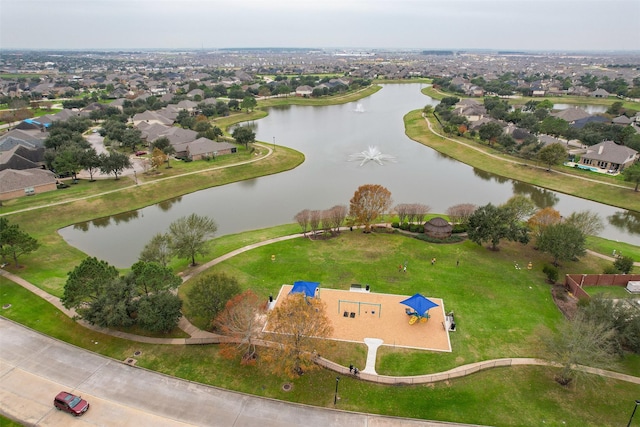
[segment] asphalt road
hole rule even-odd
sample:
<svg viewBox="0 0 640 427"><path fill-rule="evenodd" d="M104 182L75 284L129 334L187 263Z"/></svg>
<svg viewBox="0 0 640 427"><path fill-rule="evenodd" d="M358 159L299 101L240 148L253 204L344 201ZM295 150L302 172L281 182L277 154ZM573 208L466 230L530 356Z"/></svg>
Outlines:
<svg viewBox="0 0 640 427"><path fill-rule="evenodd" d="M71 425L156 427L192 425L196 426L253 427L317 426L322 427L341 426L386 427L451 426L455 424L386 417L327 409L289 403L236 393L178 379L122 363L56 340L0 317L0 412L27 425L48 426L67 426ZM86 414L78 418L56 410L52 404L53 397L62 390L78 394L90 402L91 407Z"/></svg>

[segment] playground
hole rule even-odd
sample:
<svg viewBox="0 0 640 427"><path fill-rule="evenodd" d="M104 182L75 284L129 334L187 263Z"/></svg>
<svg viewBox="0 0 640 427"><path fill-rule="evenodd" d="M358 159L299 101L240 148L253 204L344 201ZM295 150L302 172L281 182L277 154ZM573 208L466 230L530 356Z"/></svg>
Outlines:
<svg viewBox="0 0 640 427"><path fill-rule="evenodd" d="M400 302L410 297L405 295L386 294L370 292L366 289L352 286L351 290L340 290L318 287L314 295L325 303L327 315L333 327L333 334L331 338L337 340L363 343L365 338L375 338L383 340L383 345L435 351L451 352L449 333L445 325L445 311L442 299L428 297L438 306L428 309L429 318L420 318L407 314L408 307ZM282 285L273 307L277 307L292 290L293 285Z"/></svg>

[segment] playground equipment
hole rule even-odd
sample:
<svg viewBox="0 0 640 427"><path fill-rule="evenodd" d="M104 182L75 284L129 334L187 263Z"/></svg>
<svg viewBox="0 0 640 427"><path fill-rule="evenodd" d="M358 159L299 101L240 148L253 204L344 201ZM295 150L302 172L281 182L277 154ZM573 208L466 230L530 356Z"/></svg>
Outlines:
<svg viewBox="0 0 640 427"><path fill-rule="evenodd" d="M426 322L430 317L428 310L434 307L437 307L438 305L420 294L415 294L415 295L399 303L406 305L414 310L405 309L406 314L410 316L409 324L412 325L419 321L422 323Z"/></svg>

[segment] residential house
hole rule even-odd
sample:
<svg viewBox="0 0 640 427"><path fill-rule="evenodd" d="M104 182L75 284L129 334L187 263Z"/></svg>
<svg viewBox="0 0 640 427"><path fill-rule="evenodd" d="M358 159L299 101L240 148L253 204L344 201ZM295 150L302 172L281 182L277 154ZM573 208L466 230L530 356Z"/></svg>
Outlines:
<svg viewBox="0 0 640 427"><path fill-rule="evenodd" d="M624 115L623 115L616 117L610 121L614 124L622 126L627 126L631 124L632 123L632 119Z"/></svg>
<svg viewBox="0 0 640 427"><path fill-rule="evenodd" d="M296 88L295 92L296 96L311 96L313 91L313 87L306 85L301 85Z"/></svg>
<svg viewBox="0 0 640 427"><path fill-rule="evenodd" d="M589 96L597 98L608 98L610 95L607 91L601 88L598 89L590 93Z"/></svg>
<svg viewBox="0 0 640 427"><path fill-rule="evenodd" d="M57 180L53 172L39 168L21 170L7 169L0 171L0 200L7 200L28 195L37 194L57 189Z"/></svg>
<svg viewBox="0 0 640 427"><path fill-rule="evenodd" d="M627 167L633 164L638 159L638 152L626 146L619 145L612 141L604 141L588 148L586 153L581 156L579 164L598 168L612 173L621 172Z"/></svg>
<svg viewBox="0 0 640 427"><path fill-rule="evenodd" d="M0 170L10 169L21 170L36 168L42 168L44 165L44 148L28 148L22 145L16 145L9 150L0 152Z"/></svg>
<svg viewBox="0 0 640 427"><path fill-rule="evenodd" d="M186 145L186 157L192 160L200 160L204 158L214 158L223 155L235 153L237 152L237 147L233 144L225 142L215 142L206 138L199 138L196 140L187 144Z"/></svg>
<svg viewBox="0 0 640 427"><path fill-rule="evenodd" d="M572 107L566 109L551 113L551 116L562 119L566 121L572 125L576 120L580 120L592 116L583 109L578 107Z"/></svg>
<svg viewBox="0 0 640 427"><path fill-rule="evenodd" d="M142 113L138 113L134 115L132 120L135 127L137 127L141 122L145 122L149 124L158 124L168 126L172 125L174 121L155 111L150 111L148 110Z"/></svg>

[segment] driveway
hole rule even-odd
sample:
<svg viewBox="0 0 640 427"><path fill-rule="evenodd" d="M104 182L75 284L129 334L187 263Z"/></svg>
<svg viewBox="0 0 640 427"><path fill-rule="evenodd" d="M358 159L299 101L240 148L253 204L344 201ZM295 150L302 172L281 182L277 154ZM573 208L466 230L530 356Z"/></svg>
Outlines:
<svg viewBox="0 0 640 427"><path fill-rule="evenodd" d="M232 392L170 377L113 360L50 338L0 317L0 413L29 425L48 426L88 425L95 426L203 426L246 427L258 425L262 427L308 426L417 427L455 426L459 424L433 422L362 414L289 403ZM61 389L78 394L90 402L91 408L84 416L74 419L68 414L54 410L52 403L53 398Z"/></svg>
<svg viewBox="0 0 640 427"><path fill-rule="evenodd" d="M98 154L107 153L108 155L108 151L104 145L104 138L98 132L92 133L85 137ZM124 169L122 173L118 176L129 176L134 175L134 172L140 174L144 172L143 159L132 154L130 158L132 164L132 168ZM104 174L98 170L93 175L93 179L113 179L115 176ZM84 179L90 179L90 174L85 170L78 173L78 177Z"/></svg>

